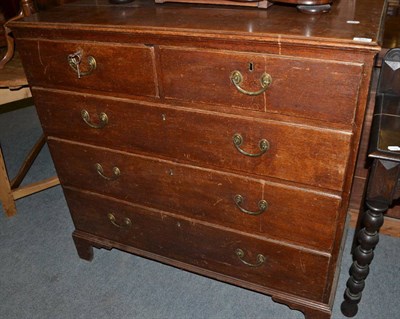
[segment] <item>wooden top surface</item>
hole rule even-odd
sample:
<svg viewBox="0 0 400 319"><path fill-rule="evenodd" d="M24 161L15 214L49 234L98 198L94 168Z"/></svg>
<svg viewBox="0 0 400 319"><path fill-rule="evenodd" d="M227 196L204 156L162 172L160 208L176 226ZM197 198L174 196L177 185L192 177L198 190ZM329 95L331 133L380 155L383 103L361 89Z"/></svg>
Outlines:
<svg viewBox="0 0 400 319"><path fill-rule="evenodd" d="M295 6L276 4L267 10L252 8L207 5L175 4L170 3L156 4L151 0L137 0L131 3L123 5L112 5L106 0L82 0L43 12L10 24L13 28L24 27L36 28L81 29L98 29L110 31L117 29L124 32L154 32L172 35L183 35L201 36L208 35L224 38L232 36L233 34L254 40L260 40L305 42L316 41L329 44L344 46L360 46L370 48L375 48L380 45L385 5L385 0L340 0L334 1L330 13L311 15L300 13Z"/></svg>

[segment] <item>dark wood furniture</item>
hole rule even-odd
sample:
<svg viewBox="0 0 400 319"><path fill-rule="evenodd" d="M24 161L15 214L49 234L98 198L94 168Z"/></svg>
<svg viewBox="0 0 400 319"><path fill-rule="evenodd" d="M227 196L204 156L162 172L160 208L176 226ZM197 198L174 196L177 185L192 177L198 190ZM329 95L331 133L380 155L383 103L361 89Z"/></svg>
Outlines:
<svg viewBox="0 0 400 319"><path fill-rule="evenodd" d="M389 49L394 48L400 47L400 0L388 0L388 5L387 14L385 20L385 26L383 36L382 46L383 48L380 55L382 58Z"/></svg>
<svg viewBox="0 0 400 319"><path fill-rule="evenodd" d="M362 219L361 228L357 234L358 244L353 250L354 262L350 270L351 276L348 281L345 293L345 300L342 304L342 312L349 317L356 315L361 297L369 271L369 265L372 261L374 256L374 250L379 240L379 231L383 223L385 214L395 199L399 199L400 195L400 48L389 50L383 60L376 98L375 109L371 133L369 156L373 161L368 180L368 186L365 198L365 213L359 217Z"/></svg>
<svg viewBox="0 0 400 319"><path fill-rule="evenodd" d="M368 147L371 125L374 111L376 90L381 64L381 60L388 50L392 48L400 47L400 0L389 0L388 5L387 14L385 18L385 23L383 31L382 49L376 60L373 76L373 82L371 86L370 99L367 109L366 114L358 158L354 180L353 184L350 204L350 208L352 215L353 225L357 222L358 213L362 207L363 201L363 195L365 190L368 173L368 169L371 161L367 161L368 153ZM394 236L400 236L400 206L397 205L390 208L385 215L387 217L383 226L380 232Z"/></svg>
<svg viewBox="0 0 400 319"><path fill-rule="evenodd" d="M275 5L267 10L175 4L155 4L150 1L139 1L121 6L107 5L108 1L84 0L13 22L12 26L32 90L37 109L76 229L72 234L80 257L91 261L94 247L123 250L269 295L276 301L304 312L307 318L330 318L338 274L351 187L375 54L380 51L379 40L385 3L381 0L338 1L329 14L318 16L300 14L295 7Z"/></svg>

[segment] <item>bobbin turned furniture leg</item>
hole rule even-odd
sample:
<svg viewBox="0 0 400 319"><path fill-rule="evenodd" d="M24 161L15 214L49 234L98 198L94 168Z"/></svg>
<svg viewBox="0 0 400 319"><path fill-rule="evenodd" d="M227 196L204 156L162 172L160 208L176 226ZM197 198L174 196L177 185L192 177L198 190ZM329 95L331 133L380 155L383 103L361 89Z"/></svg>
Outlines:
<svg viewBox="0 0 400 319"><path fill-rule="evenodd" d="M368 180L368 185L365 202L366 211L364 213L360 231L356 234L358 243L353 250L353 257L354 261L350 269L350 277L347 282L347 288L344 294L344 300L341 306L341 310L344 315L348 317L352 317L356 315L358 311L358 303L360 302L365 285L365 280L369 273L369 266L374 257L374 250L379 241L379 231L384 221L384 214L388 209L394 198L399 181L400 173L400 163L378 159L374 159L370 174Z"/></svg>
<svg viewBox="0 0 400 319"><path fill-rule="evenodd" d="M369 264L372 262L374 255L373 251L379 241L379 230L383 224L384 214L388 209L388 204L383 202L375 201L367 201L366 205L368 209L365 213L363 223L364 227L358 232L357 237L359 244L355 249L353 253L354 257L354 261L350 270L350 277L347 282L347 288L344 295L344 301L341 306L342 313L346 316L351 317L355 316L358 310L358 304L361 300L362 292L365 286L365 280L369 273Z"/></svg>

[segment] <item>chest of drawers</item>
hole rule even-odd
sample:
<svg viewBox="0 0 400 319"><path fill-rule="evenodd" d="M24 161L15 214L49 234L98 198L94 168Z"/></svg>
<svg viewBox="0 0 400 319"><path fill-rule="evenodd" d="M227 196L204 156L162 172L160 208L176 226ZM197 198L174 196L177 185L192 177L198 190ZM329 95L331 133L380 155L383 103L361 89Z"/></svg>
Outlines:
<svg viewBox="0 0 400 319"><path fill-rule="evenodd" d="M333 5L330 14L318 16L299 14L294 7L273 6L267 12L252 9L168 4L160 5L145 1L114 7L106 2L85 0L11 23L32 90L37 109L76 229L73 236L80 258L91 260L94 248L116 248L269 295L277 301L304 312L307 318L330 318L333 301L350 192L374 57L378 50L383 1L343 1Z"/></svg>

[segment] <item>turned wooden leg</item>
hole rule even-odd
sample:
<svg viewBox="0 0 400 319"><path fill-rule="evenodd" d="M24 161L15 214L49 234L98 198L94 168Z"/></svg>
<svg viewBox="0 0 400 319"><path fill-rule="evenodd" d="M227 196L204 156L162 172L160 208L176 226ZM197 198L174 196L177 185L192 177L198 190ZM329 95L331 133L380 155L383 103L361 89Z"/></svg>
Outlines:
<svg viewBox="0 0 400 319"><path fill-rule="evenodd" d="M368 178L368 185L365 202L365 212L357 236L358 245L353 249L353 257L354 261L350 270L350 277L347 282L347 287L344 294L344 301L341 306L342 313L347 317L351 317L355 316L358 310L358 303L360 302L365 285L365 280L369 273L369 266L374 257L374 250L379 240L379 231L384 221L384 214L388 209L396 195L397 185L399 184L400 170L400 163L375 158Z"/></svg>
<svg viewBox="0 0 400 319"><path fill-rule="evenodd" d="M344 295L344 300L341 306L341 310L344 315L348 317L352 317L356 315L358 311L358 304L361 300L362 292L365 286L365 280L369 273L369 266L373 259L374 255L373 249L374 250L379 241L379 230L383 224L384 218L384 214L389 208L387 203L375 201L376 202L367 201L366 205L368 209L365 214L363 222L364 227L358 232L357 237L359 244L353 252L354 260L350 270L350 277L347 282L347 288Z"/></svg>
<svg viewBox="0 0 400 319"><path fill-rule="evenodd" d="M82 237L75 231L72 236L79 256L80 258L85 260L90 261L92 260L94 255L93 251L93 247L91 242L87 240Z"/></svg>

